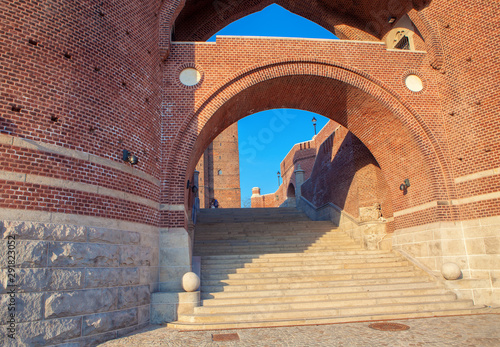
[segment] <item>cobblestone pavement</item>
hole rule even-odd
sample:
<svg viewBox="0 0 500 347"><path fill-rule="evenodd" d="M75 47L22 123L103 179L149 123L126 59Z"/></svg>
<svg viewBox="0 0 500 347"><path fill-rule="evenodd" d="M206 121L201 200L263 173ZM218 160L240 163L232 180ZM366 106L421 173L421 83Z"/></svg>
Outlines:
<svg viewBox="0 0 500 347"><path fill-rule="evenodd" d="M396 323L408 325L411 329L403 331L380 331L369 328L372 322L274 328L181 332L157 325L148 327L131 335L101 344L106 347L129 346L178 346L182 347L219 346L256 346L260 347L269 346L367 346L467 346L500 346L500 314L489 314L485 315L431 318L390 321ZM239 341L218 342L212 341L212 334L231 334L238 333Z"/></svg>

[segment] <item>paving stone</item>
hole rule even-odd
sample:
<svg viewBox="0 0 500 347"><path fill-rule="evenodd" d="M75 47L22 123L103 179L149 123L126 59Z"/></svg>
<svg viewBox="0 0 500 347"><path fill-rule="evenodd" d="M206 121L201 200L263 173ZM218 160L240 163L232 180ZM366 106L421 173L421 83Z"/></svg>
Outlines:
<svg viewBox="0 0 500 347"><path fill-rule="evenodd" d="M179 331L156 325L149 326L128 336L107 342L101 345L105 347L150 346L188 347L213 346L254 346L258 347L267 346L295 346L299 347L310 346L326 347L337 346L353 347L380 346L429 346L438 347L457 346L473 346L496 347L500 345L500 314L489 314L485 315L476 315L404 320L391 321L410 326L410 330L393 332L373 330L368 326L374 322L349 323L326 325L286 327L275 328L195 331ZM237 333L241 341L228 341L220 342L212 341L212 334Z"/></svg>

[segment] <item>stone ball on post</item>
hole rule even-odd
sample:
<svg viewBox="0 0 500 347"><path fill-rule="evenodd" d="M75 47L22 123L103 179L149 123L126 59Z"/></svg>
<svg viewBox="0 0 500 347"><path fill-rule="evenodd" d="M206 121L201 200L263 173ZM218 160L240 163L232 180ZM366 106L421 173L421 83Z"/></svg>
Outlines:
<svg viewBox="0 0 500 347"><path fill-rule="evenodd" d="M196 273L192 272L188 272L183 276L182 281L182 285L183 289L187 292L192 292L197 291L200 285L200 279L198 275Z"/></svg>
<svg viewBox="0 0 500 347"><path fill-rule="evenodd" d="M446 280L455 280L460 278L462 274L460 267L455 263L449 262L448 263L444 263L441 268L441 272L443 276Z"/></svg>

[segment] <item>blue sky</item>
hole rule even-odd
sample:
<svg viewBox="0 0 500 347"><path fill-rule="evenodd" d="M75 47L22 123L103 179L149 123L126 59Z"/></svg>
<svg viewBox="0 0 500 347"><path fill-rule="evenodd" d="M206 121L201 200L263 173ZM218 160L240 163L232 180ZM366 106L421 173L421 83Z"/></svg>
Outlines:
<svg viewBox="0 0 500 347"><path fill-rule="evenodd" d="M314 116L317 120L317 132L327 123L328 119L317 114L305 111L292 109L276 109L257 113L238 121L240 161L240 181L242 204L251 197L251 189L256 186L261 188L261 195L275 192L278 187L277 173L280 169L281 162L294 144L309 140L314 136L314 129L311 121ZM228 25L213 36L207 41L214 42L217 35L289 37L332 39L338 39L333 34L322 27L304 18L290 12L277 5L273 4L260 11L245 17Z"/></svg>

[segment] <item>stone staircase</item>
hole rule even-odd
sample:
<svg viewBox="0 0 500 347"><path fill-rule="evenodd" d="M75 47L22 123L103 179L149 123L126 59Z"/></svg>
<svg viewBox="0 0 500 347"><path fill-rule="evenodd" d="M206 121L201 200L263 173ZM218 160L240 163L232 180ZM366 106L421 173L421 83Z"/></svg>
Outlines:
<svg viewBox="0 0 500 347"><path fill-rule="evenodd" d="M471 300L460 300L432 277L395 253L388 251L369 251L354 243L345 233L328 222L314 222L293 208L273 209L214 209L201 211L195 231L194 255L201 255L201 292L202 306L196 308L193 314L180 314L177 322L169 323L169 327L186 330L243 328L319 324L346 322L469 314L477 311Z"/></svg>

